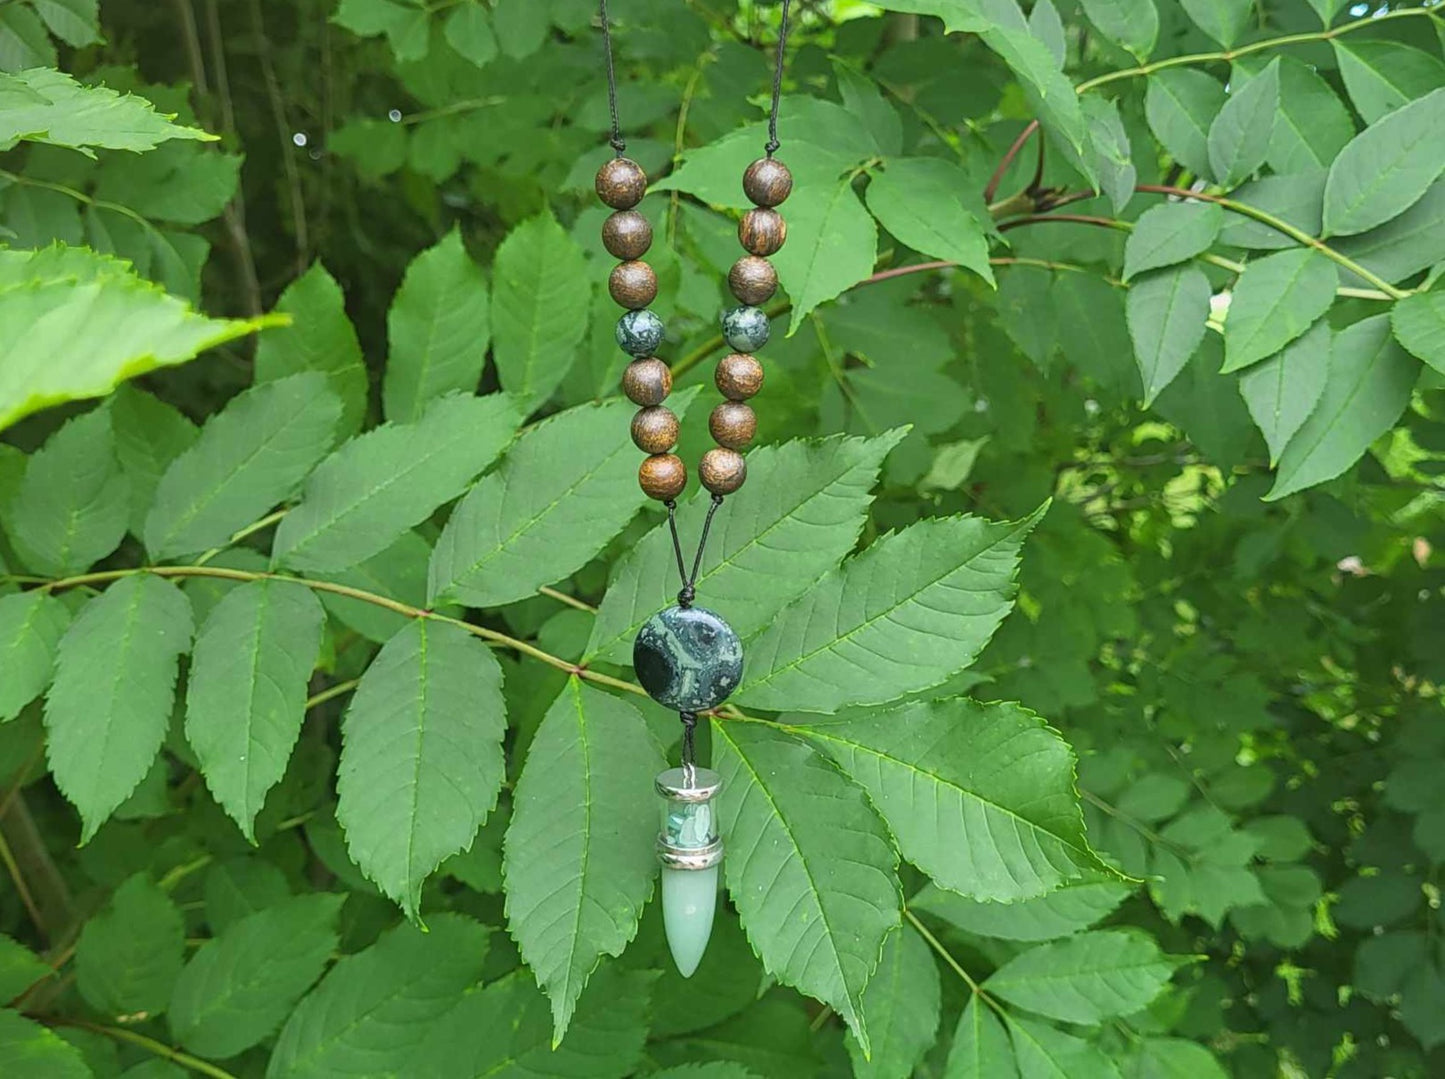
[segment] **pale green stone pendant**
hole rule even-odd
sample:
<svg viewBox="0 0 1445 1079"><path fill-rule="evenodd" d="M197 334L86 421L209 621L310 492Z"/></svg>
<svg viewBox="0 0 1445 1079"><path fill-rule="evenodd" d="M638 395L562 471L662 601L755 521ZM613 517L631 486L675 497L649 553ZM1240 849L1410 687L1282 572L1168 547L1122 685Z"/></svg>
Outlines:
<svg viewBox="0 0 1445 1079"><path fill-rule="evenodd" d="M662 868L662 899L666 937L677 969L685 977L690 977L699 965L709 940L715 911L718 871L723 853L712 800L721 787L721 777L713 770L687 766L664 771L657 777L655 787L663 799L662 824L657 847Z"/></svg>

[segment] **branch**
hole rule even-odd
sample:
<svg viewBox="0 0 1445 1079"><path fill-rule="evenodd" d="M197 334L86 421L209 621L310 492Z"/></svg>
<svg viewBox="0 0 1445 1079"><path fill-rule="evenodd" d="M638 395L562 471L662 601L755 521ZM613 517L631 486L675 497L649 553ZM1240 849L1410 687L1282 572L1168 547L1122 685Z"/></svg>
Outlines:
<svg viewBox="0 0 1445 1079"><path fill-rule="evenodd" d="M119 1041L126 1042L144 1049L156 1056L170 1061L197 1073L216 1079L237 1079L237 1077L215 1065L132 1030L59 1017L46 1020L49 1024L67 1026L85 1030Z"/></svg>
<svg viewBox="0 0 1445 1079"><path fill-rule="evenodd" d="M1033 120L1023 130L1003 156L985 188L983 196L985 203L992 203L998 187L1011 164L1032 135L1039 130L1039 120Z"/></svg>

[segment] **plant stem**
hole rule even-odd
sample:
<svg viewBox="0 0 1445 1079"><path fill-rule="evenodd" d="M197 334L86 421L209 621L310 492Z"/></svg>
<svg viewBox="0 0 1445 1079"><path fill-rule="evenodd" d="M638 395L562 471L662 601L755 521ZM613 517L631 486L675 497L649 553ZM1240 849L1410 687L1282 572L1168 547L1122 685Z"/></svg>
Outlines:
<svg viewBox="0 0 1445 1079"><path fill-rule="evenodd" d="M215 1065L132 1030L65 1018L54 1018L47 1021L53 1024L75 1027L138 1046L159 1057L169 1060L190 1070L217 1079L238 1079L235 1075Z"/></svg>
<svg viewBox="0 0 1445 1079"><path fill-rule="evenodd" d="M984 190L983 197L985 203L993 202L998 187L1012 162L1027 142L1039 130L1039 121L1035 119L1026 126L1001 159Z"/></svg>
<svg viewBox="0 0 1445 1079"><path fill-rule="evenodd" d="M913 927L954 972L958 974L968 985L974 994L987 997L981 986L962 966L942 944L923 924L911 910L905 907L902 914Z"/></svg>
<svg viewBox="0 0 1445 1079"><path fill-rule="evenodd" d="M305 709L309 710L325 702L352 691L359 683L360 679L349 679L329 687L309 697L305 703Z"/></svg>
<svg viewBox="0 0 1445 1079"><path fill-rule="evenodd" d="M46 925L27 884L2 829L0 829L0 857L32 922L43 934L46 930Z"/></svg>

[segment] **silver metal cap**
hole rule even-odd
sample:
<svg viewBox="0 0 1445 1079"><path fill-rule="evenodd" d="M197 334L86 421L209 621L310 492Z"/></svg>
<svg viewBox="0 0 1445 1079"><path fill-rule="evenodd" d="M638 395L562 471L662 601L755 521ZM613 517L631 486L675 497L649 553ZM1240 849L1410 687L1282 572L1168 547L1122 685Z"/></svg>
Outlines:
<svg viewBox="0 0 1445 1079"><path fill-rule="evenodd" d="M664 868L687 870L703 870L717 865L723 860L723 843L719 838L705 847L697 848L683 848L673 846L667 843L665 833L658 836L657 851L659 861Z"/></svg>
<svg viewBox="0 0 1445 1079"><path fill-rule="evenodd" d="M693 803L710 801L722 787L720 774L708 768L693 768L691 777L685 767L666 769L656 777L655 786L657 793L672 801Z"/></svg>

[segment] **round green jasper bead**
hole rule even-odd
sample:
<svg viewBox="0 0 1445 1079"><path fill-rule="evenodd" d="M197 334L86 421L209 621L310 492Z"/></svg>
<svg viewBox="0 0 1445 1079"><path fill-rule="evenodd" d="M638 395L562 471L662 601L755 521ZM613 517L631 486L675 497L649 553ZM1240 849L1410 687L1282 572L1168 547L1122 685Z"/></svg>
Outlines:
<svg viewBox="0 0 1445 1079"><path fill-rule="evenodd" d="M638 358L650 356L663 340L665 329L662 319L648 308L626 311L617 324L615 335L618 345L626 352Z"/></svg>
<svg viewBox="0 0 1445 1079"><path fill-rule="evenodd" d="M725 338L731 348L738 352L751 353L760 349L767 343L769 336L769 320L765 312L759 308L750 306L742 306L726 310L721 318L721 327Z"/></svg>
<svg viewBox="0 0 1445 1079"><path fill-rule="evenodd" d="M742 645L737 635L719 615L705 608L672 606L656 614L641 627L634 644L633 661L639 681L651 697L663 705L680 711L697 712L712 708L724 701L740 683L743 663Z"/></svg>

